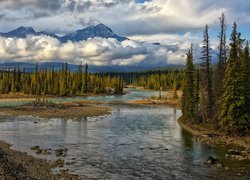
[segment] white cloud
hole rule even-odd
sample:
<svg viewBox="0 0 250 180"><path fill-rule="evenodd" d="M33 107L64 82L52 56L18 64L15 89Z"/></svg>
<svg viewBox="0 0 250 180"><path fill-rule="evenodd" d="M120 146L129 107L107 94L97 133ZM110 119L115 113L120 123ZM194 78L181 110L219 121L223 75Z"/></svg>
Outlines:
<svg viewBox="0 0 250 180"><path fill-rule="evenodd" d="M85 41L75 42L60 43L57 39L42 35L44 36L29 36L25 39L0 37L0 61L3 62L9 61L28 62L39 62L58 61L74 63L78 63L83 62L92 65L126 65L149 66L147 65L156 66L165 65L171 63L171 64L184 63L185 57L185 50L181 49L176 45L155 45L151 43L144 43L132 40L128 40L120 42L115 39L92 38Z"/></svg>
<svg viewBox="0 0 250 180"><path fill-rule="evenodd" d="M250 2L246 0L208 0L204 1L190 0L154 0L141 3L137 3L133 0L55 0L51 1L29 0L2 0L0 3L0 23L6 25L1 27L0 31L7 31L21 25L32 26L38 30L47 30L58 33L63 33L82 28L94 23L101 22L113 28L118 34L125 35L150 34L163 33L173 33L186 32L202 28L205 24L214 25L221 13L225 12L230 23L236 20L240 23L250 24L248 16L250 8Z"/></svg>
<svg viewBox="0 0 250 180"><path fill-rule="evenodd" d="M69 42L62 44L55 39L46 36L32 37L30 36L24 39L12 39L0 38L0 60L30 61L66 61L74 63L78 63L82 61L97 65L137 65L152 66L163 65L167 63L185 63L185 55L192 42L195 46L195 56L198 60L200 50L198 46L201 41L203 28L205 24L218 27L218 18L222 12L225 12L229 24L236 20L239 24L243 24L249 27L250 23L248 16L250 9L250 2L246 0L208 0L204 1L190 0L153 0L142 3L137 3L133 0L55 0L51 1L31 0L0 0L0 23L5 25L0 27L0 31L5 32L9 31L21 25L34 27L38 31L43 30L62 34L80 29L93 24L101 22L112 28L117 34L129 36L130 40L119 42L114 39L106 39L96 38L76 43ZM215 49L217 45L215 40L212 36L211 41L212 47ZM162 43L160 45L152 45L156 42ZM217 33L213 33L214 38Z"/></svg>

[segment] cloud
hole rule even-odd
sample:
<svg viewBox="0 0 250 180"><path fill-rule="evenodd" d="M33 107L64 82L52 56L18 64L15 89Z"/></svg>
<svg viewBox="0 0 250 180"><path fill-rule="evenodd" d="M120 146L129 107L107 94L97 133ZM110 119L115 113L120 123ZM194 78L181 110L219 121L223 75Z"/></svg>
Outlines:
<svg viewBox="0 0 250 180"><path fill-rule="evenodd" d="M0 0L0 23L5 25L0 27L0 31L5 32L12 30L21 25L34 27L38 31L46 31L60 34L64 34L70 32L98 23L103 23L112 28L117 34L128 36L130 40L119 42L113 39L107 39L95 38L76 43L69 42L62 44L55 39L45 36L29 37L22 39L0 38L0 60L12 61L10 60L23 61L66 61L74 63L78 63L82 61L97 65L123 65L158 66L167 64L185 63L185 54L191 43L194 43L196 60L198 60L200 55L199 45L201 41L203 28L206 23L213 29L214 26L218 27L218 18L222 12L226 13L228 24L235 20L246 28L250 27L250 21L248 17L250 9L250 2L243 0L208 0L204 1L190 0L92 0L55 0L51 1L31 0ZM212 47L217 47L215 39L216 34L213 30L211 40ZM213 55L217 52L213 50Z"/></svg>
<svg viewBox="0 0 250 180"><path fill-rule="evenodd" d="M1 27L0 31L7 31L21 25L28 26L32 26L36 29L63 33L83 28L85 26L101 22L108 25L119 34L124 35L140 35L145 34L150 35L160 33L184 33L202 28L206 24L213 26L222 12L226 13L229 23L236 20L241 24L250 24L248 16L250 8L250 2L243 0L208 0L204 1L190 0L156 0L146 1L142 0L138 1L132 0L55 0L51 1L31 0L0 0L0 23L6 25Z"/></svg>
<svg viewBox="0 0 250 180"><path fill-rule="evenodd" d="M25 39L15 38L8 38L0 37L0 59L1 63L10 61L25 62L44 62L55 61L68 62L77 64L81 62L87 63L91 65L104 66L120 65L121 66L129 65L140 66L164 66L168 64L175 64L184 63L185 57L185 50L176 45L155 45L151 43L134 41L135 40L128 40L120 42L115 39L93 38L85 41L75 42L60 43L57 39L42 35L44 36L29 36Z"/></svg>

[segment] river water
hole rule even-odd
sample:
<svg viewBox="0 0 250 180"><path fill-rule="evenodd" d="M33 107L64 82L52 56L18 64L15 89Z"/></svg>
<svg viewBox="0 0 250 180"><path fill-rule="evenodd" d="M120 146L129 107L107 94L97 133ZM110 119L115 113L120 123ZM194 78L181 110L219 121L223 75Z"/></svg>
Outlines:
<svg viewBox="0 0 250 180"><path fill-rule="evenodd" d="M12 144L14 149L27 152L35 156L50 159L59 159L52 155L37 155L30 150L30 146L39 145L43 148L68 148L67 156L62 158L67 162L66 168L73 170L83 179L186 179L247 179L249 174L239 175L234 170L241 166L245 168L249 168L249 161L240 162L229 160L224 157L228 147L222 146L214 146L192 141L192 135L183 130L178 124L177 120L181 115L180 110L168 107L160 106L132 106L124 104L125 101L145 98L158 92L150 91L130 90L126 95L114 96L98 96L86 97L83 99L103 101L114 110L111 115L94 118L89 118L79 121L71 120L53 119L49 120L30 117L8 117L0 116L0 139ZM225 168L215 168L204 165L203 162L209 154L216 157L221 161L223 165L231 169L226 171ZM59 101L66 101L79 100L79 98L67 98Z"/></svg>

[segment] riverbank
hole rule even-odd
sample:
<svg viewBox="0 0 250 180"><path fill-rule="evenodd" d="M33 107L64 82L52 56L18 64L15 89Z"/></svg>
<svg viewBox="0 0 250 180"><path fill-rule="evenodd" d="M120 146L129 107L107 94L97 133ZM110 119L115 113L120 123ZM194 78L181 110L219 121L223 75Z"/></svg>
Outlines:
<svg viewBox="0 0 250 180"><path fill-rule="evenodd" d="M149 105L162 105L169 106L174 108L178 108L178 109L180 108L180 104L178 99L169 100L165 100L151 99L143 99L141 100L129 101L129 103L134 104Z"/></svg>
<svg viewBox="0 0 250 180"><path fill-rule="evenodd" d="M192 125L188 123L187 123L182 117L178 119L178 122L182 128L194 135L195 140L198 141L207 143L211 144L215 144L232 145L244 148L248 150L250 150L250 137L236 137L228 136L215 130L207 124L206 128L200 125Z"/></svg>
<svg viewBox="0 0 250 180"><path fill-rule="evenodd" d="M21 152L11 149L11 145L8 144L2 141L0 141L0 179L3 180L29 179L67 179L71 180L80 179L77 175L71 174L67 171L62 171L58 174L53 174L51 171L52 168L56 168L57 167L57 163L56 161L52 162L49 162L45 160L36 158L23 152Z"/></svg>
<svg viewBox="0 0 250 180"><path fill-rule="evenodd" d="M174 92L172 91L161 91L160 90L159 95L153 95L150 97L146 99L142 99L133 101L129 101L129 103L133 104L150 105L162 105L169 106L171 107L180 109L180 98L182 95L182 91L178 91L176 92L176 96L174 99Z"/></svg>
<svg viewBox="0 0 250 180"><path fill-rule="evenodd" d="M0 112L2 115L13 116L30 116L44 118L66 118L75 119L91 117L98 116L106 115L111 113L111 109L100 105L101 103L96 102L96 103L91 102L87 101L77 101L79 102L62 103L56 104L54 103L46 105L38 105L40 106L29 104L12 108L0 108Z"/></svg>
<svg viewBox="0 0 250 180"><path fill-rule="evenodd" d="M109 93L103 93L95 94L93 93L83 94L80 96L69 96L51 95L35 95L20 93L1 94L0 95L0 103L9 102L29 101L33 101L37 99L38 98L43 99L47 99L49 100L54 99L52 100L56 99L60 100L60 98L72 98L92 96L110 96L117 95L126 94L126 92L124 92L119 94Z"/></svg>

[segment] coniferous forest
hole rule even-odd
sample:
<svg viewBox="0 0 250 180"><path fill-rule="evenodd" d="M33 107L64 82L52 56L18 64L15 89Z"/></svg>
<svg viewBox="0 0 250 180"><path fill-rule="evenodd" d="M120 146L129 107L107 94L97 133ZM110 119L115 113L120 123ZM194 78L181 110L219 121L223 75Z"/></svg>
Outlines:
<svg viewBox="0 0 250 180"><path fill-rule="evenodd" d="M78 96L90 93L98 94L102 93L107 94L119 94L123 92L123 88L127 85L141 86L146 89L157 90L167 90L174 89L178 90L182 88L184 74L182 70L158 70L135 72L131 72L121 73L117 72L101 73L89 73L87 63L84 67L81 63L76 72L70 70L69 66L66 62L59 71L52 67L48 69L39 69L39 64L36 64L34 68L34 72L27 72L18 66L13 69L8 68L3 68L0 72L0 89L2 94L16 93L20 93L36 95L49 95L72 96Z"/></svg>
<svg viewBox="0 0 250 180"><path fill-rule="evenodd" d="M55 70L53 66L49 69L39 70L39 65L37 64L35 65L34 72L25 72L25 69L21 70L18 66L11 70L7 68L0 71L0 89L2 94L16 93L20 93L36 95L51 95L70 96L81 95L89 93L99 94L102 93L106 93L108 94L113 93L118 94L123 92L123 82L121 78L117 76L112 78L109 76L101 77L97 74L92 74L88 72L88 65L86 64L84 68L82 64L80 64L77 72L71 72L67 63L66 62L60 70Z"/></svg>
<svg viewBox="0 0 250 180"><path fill-rule="evenodd" d="M220 31L218 37L218 63L214 66L211 62L211 47L209 37L209 29L206 24L203 34L202 50L201 53L200 64L194 64L193 47L191 47L187 54L187 60L185 70L183 93L181 104L184 119L189 123L194 124L209 124L213 126L213 128L221 131L227 134L239 136L244 136L249 135L250 121L250 67L249 46L248 42L241 37L241 33L237 29L237 25L235 22L233 25L229 44L227 44L226 30L227 30L226 20L224 14L220 17Z"/></svg>

